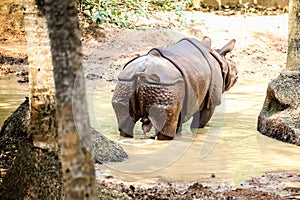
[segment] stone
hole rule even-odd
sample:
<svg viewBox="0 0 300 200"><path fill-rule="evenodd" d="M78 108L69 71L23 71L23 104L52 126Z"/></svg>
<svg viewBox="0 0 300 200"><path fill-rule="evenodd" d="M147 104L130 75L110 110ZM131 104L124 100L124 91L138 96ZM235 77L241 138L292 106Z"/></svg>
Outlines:
<svg viewBox="0 0 300 200"><path fill-rule="evenodd" d="M22 103L4 123L1 129L0 134L0 168L8 169L12 164L18 150L20 142L28 137L29 118L30 114L29 105L29 100L27 96L23 103ZM103 135L91 127L92 136L95 162L99 163L120 162L127 158L128 156L121 146L114 142L108 139Z"/></svg>
<svg viewBox="0 0 300 200"><path fill-rule="evenodd" d="M29 126L29 100L27 96L25 100L22 104L21 104L4 123L1 129L0 134L0 168L7 169L13 164L13 161L16 155L16 151L18 150L19 146L19 141L21 141L27 138L27 129Z"/></svg>
<svg viewBox="0 0 300 200"><path fill-rule="evenodd" d="M280 75L275 79L270 82L268 86L266 97L263 107L259 115L258 120L258 125L257 129L262 134L281 141L293 144L300 146L300 71L282 71Z"/></svg>
<svg viewBox="0 0 300 200"><path fill-rule="evenodd" d="M105 163L116 162L120 162L128 158L128 156L121 146L120 146L116 143L106 138L104 135L97 131L93 128L91 128L93 145L94 154L94 158L96 162L101 164Z"/></svg>

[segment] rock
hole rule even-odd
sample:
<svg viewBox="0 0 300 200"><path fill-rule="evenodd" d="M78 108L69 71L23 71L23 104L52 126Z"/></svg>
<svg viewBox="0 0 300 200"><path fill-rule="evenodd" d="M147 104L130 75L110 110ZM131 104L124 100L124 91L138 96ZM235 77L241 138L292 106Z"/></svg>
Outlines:
<svg viewBox="0 0 300 200"><path fill-rule="evenodd" d="M268 87L265 101L262 109L259 115L258 120L258 131L265 135L282 141L300 146L300 71L283 71L278 77L269 83Z"/></svg>
<svg viewBox="0 0 300 200"><path fill-rule="evenodd" d="M17 152L19 145L20 141L28 138L27 130L29 126L29 118L30 114L29 107L29 100L27 96L25 100L4 123L1 129L0 134L0 168L8 169L12 164ZM94 158L97 163L120 162L127 158L128 156L124 150L119 145L112 141L111 141L91 127L94 151Z"/></svg>
<svg viewBox="0 0 300 200"><path fill-rule="evenodd" d="M120 146L116 143L108 139L102 134L97 131L93 128L91 128L93 144L94 156L95 161L100 164L112 162L120 162L128 158L128 156L121 146Z"/></svg>
<svg viewBox="0 0 300 200"><path fill-rule="evenodd" d="M7 169L13 164L13 161L16 155L16 153L19 147L19 141L20 141L24 140L27 136L27 128L29 125L29 100L27 96L25 100L4 123L1 129L0 134L0 168Z"/></svg>

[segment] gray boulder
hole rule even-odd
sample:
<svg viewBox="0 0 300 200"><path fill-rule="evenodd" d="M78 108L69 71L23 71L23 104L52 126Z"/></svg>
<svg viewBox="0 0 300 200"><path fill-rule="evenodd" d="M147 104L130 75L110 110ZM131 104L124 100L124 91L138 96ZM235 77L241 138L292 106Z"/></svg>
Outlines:
<svg viewBox="0 0 300 200"><path fill-rule="evenodd" d="M283 71L278 77L270 82L268 86L266 97L263 107L259 115L258 120L258 131L264 135L277 139L281 141L293 144L300 146L300 72L296 71Z"/></svg>
<svg viewBox="0 0 300 200"><path fill-rule="evenodd" d="M7 169L12 165L21 141L27 138L27 129L29 125L29 100L27 96L25 100L21 105L20 103L20 105L7 120L5 120L0 132L0 168Z"/></svg>
<svg viewBox="0 0 300 200"><path fill-rule="evenodd" d="M120 162L128 158L128 156L121 146L120 146L116 143L106 138L104 135L97 131L93 128L91 128L93 145L94 154L94 158L96 162L101 164L105 163L116 162Z"/></svg>
<svg viewBox="0 0 300 200"><path fill-rule="evenodd" d="M0 168L8 169L12 164L18 150L20 142L29 137L27 132L29 124L29 118L30 114L29 107L29 100L26 96L25 100L13 113L4 123L1 129L0 134ZM100 133L91 127L92 136L94 152L94 156L95 162L102 164L112 162L120 162L126 159L128 156L124 150L116 143L108 139Z"/></svg>

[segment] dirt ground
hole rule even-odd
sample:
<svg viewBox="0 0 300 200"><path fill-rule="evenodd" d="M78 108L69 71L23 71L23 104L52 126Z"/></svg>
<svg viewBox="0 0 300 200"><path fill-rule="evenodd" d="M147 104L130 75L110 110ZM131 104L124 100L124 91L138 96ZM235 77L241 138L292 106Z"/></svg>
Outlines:
<svg viewBox="0 0 300 200"><path fill-rule="evenodd" d="M185 184L176 182L159 182L157 181L149 183L141 182L127 182L121 181L114 177L110 176L99 182L98 192L100 199L162 199L166 200L173 199L187 200L194 199L251 199L255 200L260 199L272 200L287 199L300 199L300 172L273 172L271 173L266 173L259 177L255 177L242 181L239 187L234 187L230 184L222 183L194 182Z"/></svg>
<svg viewBox="0 0 300 200"><path fill-rule="evenodd" d="M240 78L252 79L254 77L265 78L269 80L277 76L280 71L285 68L287 45L287 15L271 16L257 16L247 17L235 15L230 17L213 15L208 13L187 13L186 17L194 23L183 27L177 24L171 29L153 29L131 30L126 29L122 30L119 29L107 32L108 37L103 43L93 39L84 42L84 62L88 80L103 79L107 81L115 81L115 80L123 65L131 59L139 55L146 53L153 47L166 46L173 44L183 37L196 37L200 39L204 36L209 36L212 40L212 46L215 48L220 48L232 39L236 39L237 42L234 51L229 55L237 64ZM159 23L157 20L151 24Z"/></svg>
<svg viewBox="0 0 300 200"><path fill-rule="evenodd" d="M183 37L189 36L196 37L200 39L205 35L209 36L212 40L214 48L220 48L233 38L237 41L234 51L229 55L237 64L240 79L265 79L270 80L278 75L281 70L285 68L287 45L287 15L269 16L247 16L236 14L229 16L220 16L208 13L196 12L185 13L186 21L184 26L179 22L167 21L173 17L171 13L159 13L155 19L145 20L144 24L151 24L152 28L145 28L138 30L121 29L106 25L97 28L88 24L88 20L82 20L83 36L83 53L84 65L88 84L93 84L97 81L102 80L112 82L116 81L117 74L121 71L124 64L131 59L148 51L153 47L166 46L174 43ZM99 198L106 199L300 199L300 172L274 172L243 181L239 187L235 188L224 183L194 183L155 182L148 184L141 182L136 183L123 182L116 177L107 176L102 180L98 180L98 186ZM26 45L23 39L11 40L7 35L0 43L0 78L5 78L16 75L20 77L19 82L27 82L27 63Z"/></svg>

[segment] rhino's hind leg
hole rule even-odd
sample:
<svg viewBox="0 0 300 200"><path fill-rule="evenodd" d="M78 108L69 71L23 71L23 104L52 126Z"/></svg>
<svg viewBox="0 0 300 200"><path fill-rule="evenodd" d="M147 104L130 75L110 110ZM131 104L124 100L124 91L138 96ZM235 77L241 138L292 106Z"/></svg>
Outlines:
<svg viewBox="0 0 300 200"><path fill-rule="evenodd" d="M155 133L159 139L164 140L169 140L174 138L176 134L178 122L180 111L181 113L183 95L182 90L178 89L178 86L168 85L167 86L161 85L156 85L144 84L139 88L138 93L137 99L139 104L140 115L142 119L144 132L150 131L151 127L155 128Z"/></svg>
<svg viewBox="0 0 300 200"><path fill-rule="evenodd" d="M178 130L179 114L180 105L179 104L172 105L167 108L163 106L158 106L154 108L153 108L152 112L150 112L149 118L151 121L156 130L157 134L157 139L160 140L172 140L175 136Z"/></svg>
<svg viewBox="0 0 300 200"><path fill-rule="evenodd" d="M162 134L162 133L159 132L157 135L157 139L160 140L173 140L174 137L170 137Z"/></svg>
<svg viewBox="0 0 300 200"><path fill-rule="evenodd" d="M191 126L191 129L203 128L208 122L211 118L214 112L215 108L214 106L214 108L206 109L200 110L202 111L198 111L193 115L193 119L190 128Z"/></svg>
<svg viewBox="0 0 300 200"><path fill-rule="evenodd" d="M178 119L177 127L176 132L177 133L181 133L182 129L182 123L181 118L181 114L180 112Z"/></svg>
<svg viewBox="0 0 300 200"><path fill-rule="evenodd" d="M115 112L118 124L119 131L121 136L129 137L133 137L133 131L135 124L135 123L132 119L129 112L129 100L133 93L132 84L131 82L127 82L123 81L125 82L118 82L113 94L112 103L113 108Z"/></svg>
<svg viewBox="0 0 300 200"><path fill-rule="evenodd" d="M121 136L128 137L133 137L133 131L135 124L135 123L132 119L129 114L128 108L122 104L118 103L114 103L113 106L114 109L116 114L118 124L118 128Z"/></svg>
<svg viewBox="0 0 300 200"><path fill-rule="evenodd" d="M133 131L135 124L131 119L130 117L126 119L122 125L119 125L120 136L127 137L133 137Z"/></svg>

